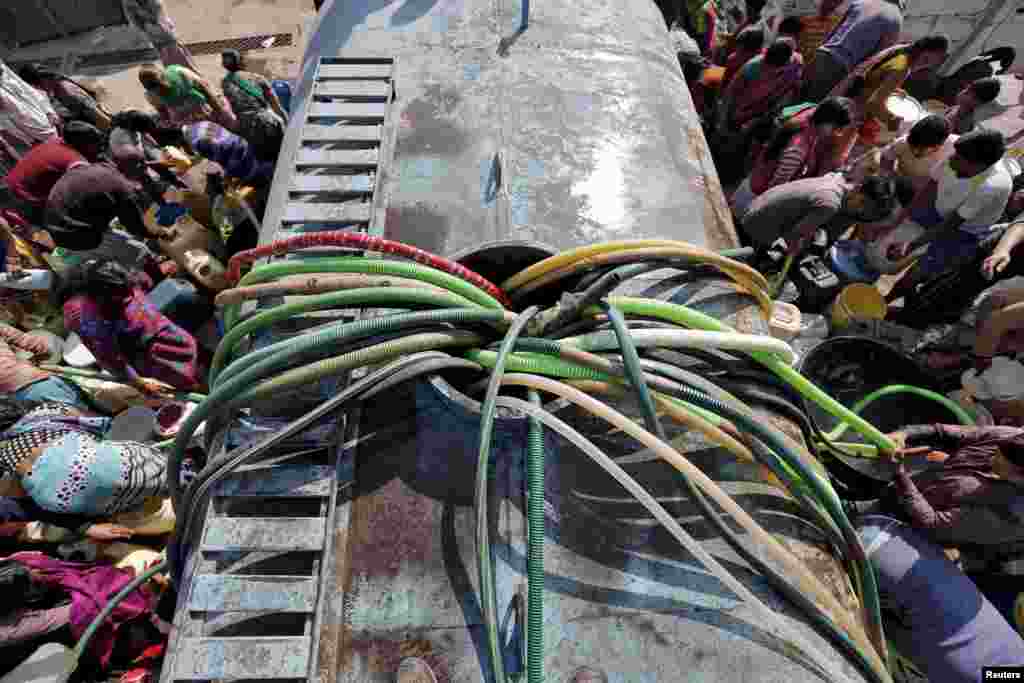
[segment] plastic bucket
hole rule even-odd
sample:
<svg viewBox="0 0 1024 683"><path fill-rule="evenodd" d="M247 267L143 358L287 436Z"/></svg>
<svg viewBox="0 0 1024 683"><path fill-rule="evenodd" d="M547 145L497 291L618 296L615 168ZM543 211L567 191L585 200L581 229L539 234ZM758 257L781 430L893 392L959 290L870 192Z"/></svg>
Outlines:
<svg viewBox="0 0 1024 683"><path fill-rule="evenodd" d="M854 283L844 288L834 302L831 309L831 320L834 327L839 328L846 327L853 319L884 320L887 310L887 305L881 293L872 285L861 283Z"/></svg>

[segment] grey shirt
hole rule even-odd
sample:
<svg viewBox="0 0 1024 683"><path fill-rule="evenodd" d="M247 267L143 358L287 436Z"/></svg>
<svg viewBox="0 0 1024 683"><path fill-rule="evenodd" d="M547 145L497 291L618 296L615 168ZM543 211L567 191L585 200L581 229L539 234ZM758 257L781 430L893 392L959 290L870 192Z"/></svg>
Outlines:
<svg viewBox="0 0 1024 683"><path fill-rule="evenodd" d="M743 220L742 227L744 232L756 246L764 248L769 246L780 237L794 238L802 234L810 237L819 227L825 227L832 233L851 226L857 219L845 216L841 213L847 190L847 184L841 173L831 173L824 176L797 180L776 186L763 193L752 202Z"/></svg>

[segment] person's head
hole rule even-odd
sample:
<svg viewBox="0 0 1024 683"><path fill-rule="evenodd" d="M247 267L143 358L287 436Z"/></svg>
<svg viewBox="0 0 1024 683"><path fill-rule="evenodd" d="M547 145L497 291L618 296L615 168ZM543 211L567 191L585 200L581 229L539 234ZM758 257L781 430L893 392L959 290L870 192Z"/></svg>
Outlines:
<svg viewBox="0 0 1024 683"><path fill-rule="evenodd" d="M36 63L32 63L24 66L19 69L18 74L22 80L36 88L45 89L55 80L59 77L56 73L41 64Z"/></svg>
<svg viewBox="0 0 1024 683"><path fill-rule="evenodd" d="M222 65L227 71L232 72L238 71L242 69L242 59L240 51L229 49L221 52L222 61Z"/></svg>
<svg viewBox="0 0 1024 683"><path fill-rule="evenodd" d="M944 35L932 35L920 38L913 42L910 49L911 71L918 71L937 67L945 61L948 55L949 47L949 39Z"/></svg>
<svg viewBox="0 0 1024 683"><path fill-rule="evenodd" d="M778 27L778 36L786 36L797 39L803 30L803 26L799 17L791 16L782 20Z"/></svg>
<svg viewBox="0 0 1024 683"><path fill-rule="evenodd" d="M750 27L743 30L737 38L736 46L737 52L747 55L756 55L762 48L764 43L765 37L763 29L754 27Z"/></svg>
<svg viewBox="0 0 1024 683"><path fill-rule="evenodd" d="M817 105L810 121L817 131L819 136L828 136L850 125L853 120L854 110L854 104L850 99L843 97L828 97Z"/></svg>
<svg viewBox="0 0 1024 683"><path fill-rule="evenodd" d="M1024 444L1017 442L1021 439L1015 439L1011 442L1001 446L992 461L992 472L1002 479L1018 484L1024 485Z"/></svg>
<svg viewBox="0 0 1024 683"><path fill-rule="evenodd" d="M933 113L921 119L914 124L910 130L907 139L911 153L918 158L924 158L934 153L945 144L950 134L950 127L945 117Z"/></svg>
<svg viewBox="0 0 1024 683"><path fill-rule="evenodd" d="M90 161L95 161L103 150L106 140L105 134L94 126L82 121L71 121L63 127L62 137L65 143L77 151Z"/></svg>
<svg viewBox="0 0 1024 683"><path fill-rule="evenodd" d="M136 276L127 268L120 263L110 259L90 258L70 268L66 276L66 285L64 289L64 298L83 293L103 299L110 299L122 296L133 288L136 283Z"/></svg>
<svg viewBox="0 0 1024 683"><path fill-rule="evenodd" d="M765 54L764 59L765 64L776 67L782 67L788 64L792 57L794 50L792 43L788 40L784 38L779 38L768 48Z"/></svg>
<svg viewBox="0 0 1024 683"><path fill-rule="evenodd" d="M867 222L874 222L889 216L894 208L896 199L896 191L894 181L890 178L878 176L869 176L862 181L860 185L847 194L845 203L844 212L850 215L858 217Z"/></svg>
<svg viewBox="0 0 1024 683"><path fill-rule="evenodd" d="M1002 159L1005 152L1005 140L1003 134L999 131L984 129L979 129L960 137L954 145L955 153L949 162L951 167L958 177L965 178L976 176L986 171Z"/></svg>
<svg viewBox="0 0 1024 683"><path fill-rule="evenodd" d="M157 117L150 113L139 110L126 110L114 114L111 119L111 128L121 128L139 133L152 134L157 128Z"/></svg>
<svg viewBox="0 0 1024 683"><path fill-rule="evenodd" d="M162 126L155 126L150 134L160 147L177 147L181 148L187 152L191 152L187 139L181 126L172 126L168 127Z"/></svg>
<svg viewBox="0 0 1024 683"><path fill-rule="evenodd" d="M147 91L163 92L169 88L169 83L165 72L163 68L152 64L147 64L140 67L138 74L139 81Z"/></svg>
<svg viewBox="0 0 1024 683"><path fill-rule="evenodd" d="M995 77L988 77L973 82L965 86L958 95L956 100L957 104L963 107L973 108L994 101L1000 93L1001 89L1001 81Z"/></svg>

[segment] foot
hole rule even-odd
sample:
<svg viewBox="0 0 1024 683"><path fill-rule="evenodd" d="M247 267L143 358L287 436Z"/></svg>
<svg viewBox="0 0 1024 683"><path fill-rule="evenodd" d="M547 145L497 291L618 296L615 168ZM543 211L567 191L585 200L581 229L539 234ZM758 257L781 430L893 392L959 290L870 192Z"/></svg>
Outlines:
<svg viewBox="0 0 1024 683"><path fill-rule="evenodd" d="M438 683L436 678L430 666L421 658L406 658L400 664L396 674L396 683Z"/></svg>
<svg viewBox="0 0 1024 683"><path fill-rule="evenodd" d="M575 671L568 683L607 683L607 677L603 672L587 667L581 667Z"/></svg>

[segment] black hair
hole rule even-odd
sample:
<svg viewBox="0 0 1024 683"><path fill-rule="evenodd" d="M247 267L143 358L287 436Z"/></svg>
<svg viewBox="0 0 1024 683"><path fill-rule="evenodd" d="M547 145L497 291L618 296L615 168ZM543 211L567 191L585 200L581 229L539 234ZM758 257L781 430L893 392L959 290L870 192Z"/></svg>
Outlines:
<svg viewBox="0 0 1024 683"><path fill-rule="evenodd" d="M62 300L79 293L85 293L99 297L110 296L128 290L136 284L138 276L119 262L109 259L92 258L70 267L64 276L60 294Z"/></svg>
<svg viewBox="0 0 1024 683"><path fill-rule="evenodd" d="M157 128L157 119L155 115L139 110L126 110L112 115L111 124L111 128L122 128L140 133L153 133Z"/></svg>
<svg viewBox="0 0 1024 683"><path fill-rule="evenodd" d="M765 38L763 29L755 27L749 27L740 32L736 41L738 47L743 47L750 51L759 51L763 46Z"/></svg>
<svg viewBox="0 0 1024 683"><path fill-rule="evenodd" d="M180 126L165 127L160 126L149 132L160 147L173 146L181 147L186 146L186 142L184 134Z"/></svg>
<svg viewBox="0 0 1024 683"><path fill-rule="evenodd" d="M997 98L1001 90L1001 83L999 79L994 77L979 79L969 86L975 97L980 103L989 103Z"/></svg>
<svg viewBox="0 0 1024 683"><path fill-rule="evenodd" d="M878 208L883 208L887 206L891 207L893 202L896 197L896 190L894 181L890 178L878 176L869 176L860 184L859 191L871 200Z"/></svg>
<svg viewBox="0 0 1024 683"><path fill-rule="evenodd" d="M907 137L907 142L913 147L929 147L941 145L947 140L950 134L950 125L944 116L933 114L920 119L912 126Z"/></svg>
<svg viewBox="0 0 1024 683"><path fill-rule="evenodd" d="M959 138L955 144L955 148L958 154L968 161L982 165L988 168L1001 160L1005 152L1005 138L1000 131L986 129L977 129Z"/></svg>
<svg viewBox="0 0 1024 683"><path fill-rule="evenodd" d="M921 37L914 41L910 48L912 52L948 52L950 44L949 37L940 34Z"/></svg>
<svg viewBox="0 0 1024 683"><path fill-rule="evenodd" d="M810 125L832 124L840 128L847 126L852 122L854 104L846 97L829 97L816 106L810 120ZM764 154L767 159L776 160L782 152L800 129L800 125L791 118L780 127L763 137L770 137L771 141L766 148Z"/></svg>
<svg viewBox="0 0 1024 683"><path fill-rule="evenodd" d="M781 21L778 27L778 35L799 36L803 30L803 25L799 17L794 16L790 16Z"/></svg>
<svg viewBox="0 0 1024 683"><path fill-rule="evenodd" d="M866 86L866 80L864 76L857 76L852 79L850 84L843 96L851 99L855 99L863 93Z"/></svg>
<svg viewBox="0 0 1024 683"><path fill-rule="evenodd" d="M63 127L62 137L66 144L75 149L81 152L91 147L103 147L106 137L104 133L94 126L85 122L76 120L68 123Z"/></svg>
<svg viewBox="0 0 1024 683"><path fill-rule="evenodd" d="M1000 70L996 73L1002 73L1007 71L1012 65L1015 60L1016 54L1015 48L1008 46L1004 46L989 50L979 55L977 59L984 59L987 61L998 61L1000 65Z"/></svg>
<svg viewBox="0 0 1024 683"><path fill-rule="evenodd" d="M900 176L893 179L894 190L896 198L902 207L909 207L913 201L916 195L916 190L913 181L909 178Z"/></svg>
<svg viewBox="0 0 1024 683"><path fill-rule="evenodd" d="M222 60L222 65L229 71L237 71L242 69L242 58L241 53L237 50L229 49L221 52Z"/></svg>
<svg viewBox="0 0 1024 683"><path fill-rule="evenodd" d="M27 83L33 86L37 86L50 77L45 74L49 71L40 64L33 63L22 66L17 72L19 77Z"/></svg>
<svg viewBox="0 0 1024 683"><path fill-rule="evenodd" d="M778 39L768 49L764 57L764 61L769 65L779 67L786 65L790 60L793 54L793 48L790 42L783 39Z"/></svg>

